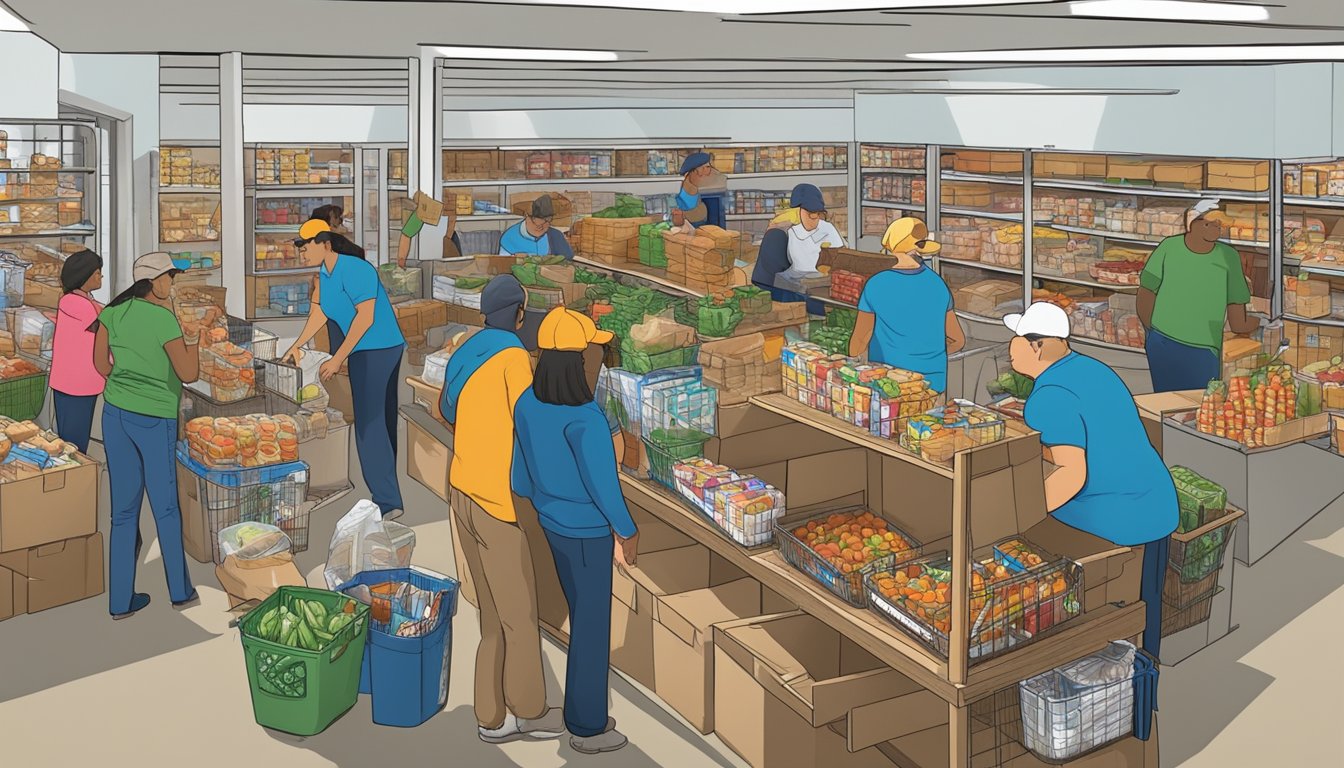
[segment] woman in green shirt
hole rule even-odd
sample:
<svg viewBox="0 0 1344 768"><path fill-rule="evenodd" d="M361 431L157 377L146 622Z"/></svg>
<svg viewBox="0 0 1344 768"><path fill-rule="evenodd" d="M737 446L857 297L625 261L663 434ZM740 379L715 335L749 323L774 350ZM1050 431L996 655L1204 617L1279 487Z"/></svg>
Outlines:
<svg viewBox="0 0 1344 768"><path fill-rule="evenodd" d="M176 473L175 447L181 384L197 380L199 370L198 347L200 327L181 327L170 307L172 283L177 271L168 253L151 253L136 259L133 272L135 283L100 312L94 347L94 366L106 378L102 426L110 480L112 523L109 548L109 609L114 619L129 618L151 602L148 594L134 592L140 512L144 495L147 491L155 519L171 602L178 609L199 603L199 597L190 580L183 545Z"/></svg>

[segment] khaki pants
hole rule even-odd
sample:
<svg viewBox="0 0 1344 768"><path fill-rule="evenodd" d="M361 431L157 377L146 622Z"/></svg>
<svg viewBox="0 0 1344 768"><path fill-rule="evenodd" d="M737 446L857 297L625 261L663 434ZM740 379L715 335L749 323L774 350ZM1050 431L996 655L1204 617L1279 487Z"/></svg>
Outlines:
<svg viewBox="0 0 1344 768"><path fill-rule="evenodd" d="M545 681L543 676L534 570L526 536L520 526L494 518L464 493L452 487L451 502L456 524L454 535L459 539L477 597L481 626L481 639L477 654L474 709L479 726L497 729L503 722L508 711L523 719L538 719L547 711Z"/></svg>

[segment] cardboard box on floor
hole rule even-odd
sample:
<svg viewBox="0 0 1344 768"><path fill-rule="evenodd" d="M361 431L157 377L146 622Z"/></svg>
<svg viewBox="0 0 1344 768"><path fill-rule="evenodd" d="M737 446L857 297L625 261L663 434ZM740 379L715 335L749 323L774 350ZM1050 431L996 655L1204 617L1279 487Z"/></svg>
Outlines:
<svg viewBox="0 0 1344 768"><path fill-rule="evenodd" d="M46 471L39 475L0 484L0 552L24 550L50 543L91 535L97 531L98 510L97 505L101 465L88 459L89 463Z"/></svg>
<svg viewBox="0 0 1344 768"><path fill-rule="evenodd" d="M347 488L351 485L350 474L350 456L353 449L352 435L353 429L350 423L329 429L325 437L308 440L299 444L299 459L309 465L309 489L330 489ZM353 418L353 414L344 413L348 420Z"/></svg>
<svg viewBox="0 0 1344 768"><path fill-rule="evenodd" d="M101 533L95 533L0 555L0 620L25 613L34 613L99 595L104 592L104 574L103 541Z"/></svg>
<svg viewBox="0 0 1344 768"><path fill-rule="evenodd" d="M449 502L449 488L448 481L452 455L453 433L447 425L433 417L422 405L405 405L399 410L406 423L406 454L408 476L426 487L445 503Z"/></svg>
<svg viewBox="0 0 1344 768"><path fill-rule="evenodd" d="M845 739L826 726L868 706L891 701L885 716L895 723L917 722L927 729L931 703L918 686L815 618L799 611L719 624L713 629L715 733L736 753L755 768L791 765L854 768L891 765L876 748L866 747L850 753ZM946 717L946 704L939 701L933 711Z"/></svg>

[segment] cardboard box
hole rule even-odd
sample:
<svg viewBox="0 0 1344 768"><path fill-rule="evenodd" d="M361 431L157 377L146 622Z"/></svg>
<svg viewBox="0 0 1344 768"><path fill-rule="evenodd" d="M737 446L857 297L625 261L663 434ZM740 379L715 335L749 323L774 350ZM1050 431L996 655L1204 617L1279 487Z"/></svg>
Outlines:
<svg viewBox="0 0 1344 768"><path fill-rule="evenodd" d="M95 533L0 555L0 594L0 612L0 618L4 618L7 605L11 615L37 612L102 594L104 590L103 541L101 533Z"/></svg>
<svg viewBox="0 0 1344 768"><path fill-rule="evenodd" d="M1162 420L1165 413L1188 410L1193 407L1197 408L1202 402L1203 390L1190 390L1181 392L1154 393L1135 396L1135 403L1150 441L1160 454L1162 453Z"/></svg>
<svg viewBox="0 0 1344 768"><path fill-rule="evenodd" d="M1207 186L1212 190L1221 190L1255 192L1265 192L1269 186L1269 176L1265 175L1250 177L1245 177L1215 174L1210 172L1207 178Z"/></svg>
<svg viewBox="0 0 1344 768"><path fill-rule="evenodd" d="M858 274L866 277L870 277L888 269L892 266L893 258L887 255L870 253L846 248L828 248L823 250L817 265L828 267L833 270L843 270Z"/></svg>
<svg viewBox="0 0 1344 768"><path fill-rule="evenodd" d="M697 545L658 552L640 553L636 567L613 566L613 580L611 664L646 687L655 690L655 676L653 628L657 597L719 586L745 577L745 573L727 561L703 547Z"/></svg>
<svg viewBox="0 0 1344 768"><path fill-rule="evenodd" d="M1153 181L1160 184L1176 184L1194 188L1203 186L1205 179L1205 163L1156 163L1153 168Z"/></svg>
<svg viewBox="0 0 1344 768"><path fill-rule="evenodd" d="M90 463L47 471L31 477L0 484L0 552L23 550L55 542L92 535L97 531L100 465L90 460Z"/></svg>
<svg viewBox="0 0 1344 768"><path fill-rule="evenodd" d="M51 281L29 278L24 281L24 304L32 307L48 309L57 309L61 298L63 294L60 285Z"/></svg>
<svg viewBox="0 0 1344 768"><path fill-rule="evenodd" d="M715 587L656 597L653 634L655 678L655 689L660 698L704 734L712 733L714 720L714 657L712 643L712 627L720 623L788 611L795 608L753 579L745 578Z"/></svg>
<svg viewBox="0 0 1344 768"><path fill-rule="evenodd" d="M401 414L406 423L406 455L408 476L425 486L445 503L449 502L449 477L452 455L452 432L447 426L430 415L423 407L409 405L401 407Z"/></svg>
<svg viewBox="0 0 1344 768"><path fill-rule="evenodd" d="M447 423L443 418L441 410L441 404L442 388L427 383L422 379L416 376L408 376L405 380L412 390L412 403L421 406L437 421L446 425Z"/></svg>
<svg viewBox="0 0 1344 768"><path fill-rule="evenodd" d="M1106 159L1105 155L1048 153L1033 153L1033 161L1036 175L1047 177L1072 177L1081 178L1094 177L1098 178L1106 176Z"/></svg>
<svg viewBox="0 0 1344 768"><path fill-rule="evenodd" d="M722 624L713 628L715 733L752 767L794 766L890 766L886 757L872 747L849 753L845 740L827 728L827 724L846 717L851 710L897 698L911 691L914 682L890 668L817 619L800 611ZM894 722L907 715L918 718L923 713L892 711Z"/></svg>
<svg viewBox="0 0 1344 768"><path fill-rule="evenodd" d="M958 309L982 316L991 316L995 314L997 307L1007 302L1022 298L1022 286L1009 281L992 279L979 282L958 289L955 294L955 304Z"/></svg>
<svg viewBox="0 0 1344 768"><path fill-rule="evenodd" d="M352 447L352 427L349 423L330 429L325 437L310 440L299 443L299 458L309 466L309 488L314 490L319 489L342 489L351 487L350 472L350 458Z"/></svg>
<svg viewBox="0 0 1344 768"><path fill-rule="evenodd" d="M1150 161L1126 157L1108 157L1106 178L1131 181L1152 181L1155 163Z"/></svg>
<svg viewBox="0 0 1344 768"><path fill-rule="evenodd" d="M1244 179L1250 179L1258 177L1267 177L1270 172L1270 161L1242 160L1209 160L1207 164L1207 171L1210 176L1223 176Z"/></svg>

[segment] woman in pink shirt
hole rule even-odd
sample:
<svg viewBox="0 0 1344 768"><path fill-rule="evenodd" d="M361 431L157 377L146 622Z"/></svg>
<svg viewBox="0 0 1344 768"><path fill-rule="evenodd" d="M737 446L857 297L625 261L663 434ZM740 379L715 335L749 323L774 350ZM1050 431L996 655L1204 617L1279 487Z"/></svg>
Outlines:
<svg viewBox="0 0 1344 768"><path fill-rule="evenodd" d="M102 286L102 257L90 250L85 249L69 256L62 269L61 280L64 294L60 301L54 336L50 377L58 436L75 445L83 454L88 451L97 398L103 392L105 380L94 367L93 354L95 334L92 328L102 307L90 294Z"/></svg>

